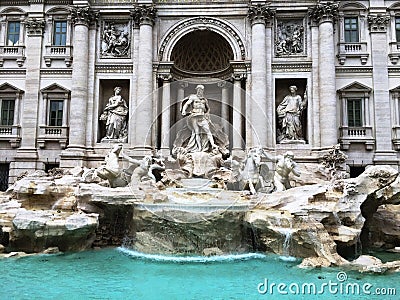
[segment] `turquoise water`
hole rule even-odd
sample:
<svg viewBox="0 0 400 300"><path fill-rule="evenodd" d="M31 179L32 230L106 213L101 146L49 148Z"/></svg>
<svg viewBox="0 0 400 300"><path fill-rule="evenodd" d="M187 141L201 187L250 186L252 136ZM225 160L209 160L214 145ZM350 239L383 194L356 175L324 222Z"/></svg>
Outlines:
<svg viewBox="0 0 400 300"><path fill-rule="evenodd" d="M281 260L278 256L254 254L238 256L229 256L206 259L197 257L185 258L167 258L160 256L151 256L145 257L135 252L119 248L58 255L44 255L0 260L0 299L323 299L400 299L400 274L382 275L368 275L355 272L338 273L341 270L333 269L302 270L296 267L299 261ZM380 296L376 295L376 291L382 291L386 294L394 292L388 288L397 288L397 296L390 295ZM354 295L358 290L349 288L346 296L346 283L361 287L360 295ZM307 286L315 285L316 291L308 290ZM370 295L363 293L362 286ZM280 293L277 289L280 284Z"/></svg>

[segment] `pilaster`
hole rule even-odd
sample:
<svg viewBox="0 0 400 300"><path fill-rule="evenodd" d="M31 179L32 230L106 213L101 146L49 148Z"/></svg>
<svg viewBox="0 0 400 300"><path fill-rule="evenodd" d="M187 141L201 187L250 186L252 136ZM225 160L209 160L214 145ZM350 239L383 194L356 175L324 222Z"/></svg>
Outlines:
<svg viewBox="0 0 400 300"><path fill-rule="evenodd" d="M392 129L391 119L388 115L391 109L389 90L389 83L387 63L387 59L388 55L387 50L387 29L390 19L389 15L377 14L370 14L367 18L371 39L371 47L373 82L374 107L375 119L375 129L376 151L374 157L374 164L390 164L397 165L398 163L397 157L395 152L392 148L392 139L391 135Z"/></svg>

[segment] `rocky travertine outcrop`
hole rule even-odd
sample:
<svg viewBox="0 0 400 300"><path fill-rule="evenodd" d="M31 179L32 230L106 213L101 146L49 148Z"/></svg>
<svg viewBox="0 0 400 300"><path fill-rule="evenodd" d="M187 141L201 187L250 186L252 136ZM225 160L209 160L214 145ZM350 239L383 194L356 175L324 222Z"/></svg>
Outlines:
<svg viewBox="0 0 400 300"><path fill-rule="evenodd" d="M95 238L95 232L98 225L98 214L87 214L63 212L59 213L47 210L39 211L32 211L24 209L20 209L15 216L12 222L13 226L11 233L10 231L9 249L13 251L36 252L40 252L47 248L56 246L62 251L78 251L90 248Z"/></svg>
<svg viewBox="0 0 400 300"><path fill-rule="evenodd" d="M175 189L160 191L152 184L143 184L134 188L109 188L93 183L86 183L77 175L52 176L26 176L12 187L7 194L0 197L0 243L5 247L4 252L17 251L38 252L50 247L57 247L62 251L79 250L94 246L119 245L124 244L136 250L149 253L197 253L224 252L262 251L304 258L302 267L338 265L351 265L344 259L358 256L362 247L382 248L386 249L400 247L399 228L400 179L397 171L387 166L372 166L358 177L327 182L319 178L313 181L319 183L296 187L285 191L268 194L249 195L242 192L212 190L206 192ZM396 270L397 263L393 262L391 266L385 266L381 269ZM70 174L82 174L81 170Z"/></svg>

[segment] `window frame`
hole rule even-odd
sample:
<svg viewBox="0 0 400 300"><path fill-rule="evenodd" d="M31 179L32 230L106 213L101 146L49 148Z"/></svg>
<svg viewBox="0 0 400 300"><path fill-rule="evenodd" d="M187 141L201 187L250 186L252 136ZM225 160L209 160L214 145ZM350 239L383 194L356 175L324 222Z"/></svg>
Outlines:
<svg viewBox="0 0 400 300"><path fill-rule="evenodd" d="M344 40L345 43L359 43L360 41L360 29L359 20L358 16L344 16L343 20ZM346 20L350 20L350 23L346 24ZM356 28L352 28L351 29L352 25L356 25ZM351 27L347 28L345 27L348 25ZM357 21L353 23L352 22L353 20ZM357 33L354 35L352 34ZM354 38L355 40L352 39Z"/></svg>
<svg viewBox="0 0 400 300"><path fill-rule="evenodd" d="M397 43L400 43L400 15L395 15L395 21L394 25L395 33L395 39Z"/></svg>
<svg viewBox="0 0 400 300"><path fill-rule="evenodd" d="M21 42L21 25L22 25L20 20L9 20L8 22L7 20L6 39L6 43L5 43L7 47L11 47L20 46ZM11 33L10 30L11 26L10 25L12 24L18 24L18 30L16 30ZM15 42L10 40L10 33L14 36L17 35L18 37L17 41Z"/></svg>
<svg viewBox="0 0 400 300"><path fill-rule="evenodd" d="M363 105L364 99L360 97L348 97L350 98L346 98L347 104L347 126L350 127L363 127L364 125L364 119L363 115L364 109ZM355 103L359 105L359 107L354 107ZM352 103L352 105L349 104Z"/></svg>
<svg viewBox="0 0 400 300"><path fill-rule="evenodd" d="M13 126L15 122L16 116L15 117L16 110L15 112L16 103L16 99L11 97L1 97L0 95L0 126ZM8 108L7 110L7 114L6 118L3 118L4 113L6 110L4 109L4 105L5 101L7 103L12 103L12 109ZM10 121L11 119L11 123Z"/></svg>
<svg viewBox="0 0 400 300"><path fill-rule="evenodd" d="M61 127L65 125L64 116L65 112L64 111L65 103L64 105L65 99L48 99L48 108L47 113L48 111L48 117L47 126L56 127ZM53 103L61 103L61 110L57 109L53 111ZM52 116L53 112L55 113L55 117ZM61 113L61 117L59 116ZM60 120L60 124L58 124L59 122ZM54 124L53 122L54 119Z"/></svg>
<svg viewBox="0 0 400 300"><path fill-rule="evenodd" d="M53 22L52 42L52 46L63 47L67 46L67 36L69 32L68 31L68 23L67 19L55 19ZM62 26L61 26L61 30L60 32L56 31L58 30L57 24L65 24L65 28ZM57 41L57 37L61 37L61 41ZM65 30L64 32L62 29L66 29Z"/></svg>

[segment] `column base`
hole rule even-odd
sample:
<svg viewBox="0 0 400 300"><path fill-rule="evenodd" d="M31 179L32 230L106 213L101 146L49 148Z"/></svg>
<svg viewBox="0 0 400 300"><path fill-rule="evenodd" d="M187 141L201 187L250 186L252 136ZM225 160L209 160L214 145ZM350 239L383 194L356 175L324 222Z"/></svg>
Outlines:
<svg viewBox="0 0 400 300"><path fill-rule="evenodd" d="M82 149L71 148L66 150L62 151L60 155L60 167L63 168L85 167L86 157L86 152Z"/></svg>
<svg viewBox="0 0 400 300"><path fill-rule="evenodd" d="M399 166L399 160L395 151L377 151L374 155L373 159L373 163L377 165L390 165L396 168L396 170Z"/></svg>
<svg viewBox="0 0 400 300"><path fill-rule="evenodd" d="M159 151L162 155L163 157L167 157L171 155L171 151L170 149L166 147L162 147Z"/></svg>

